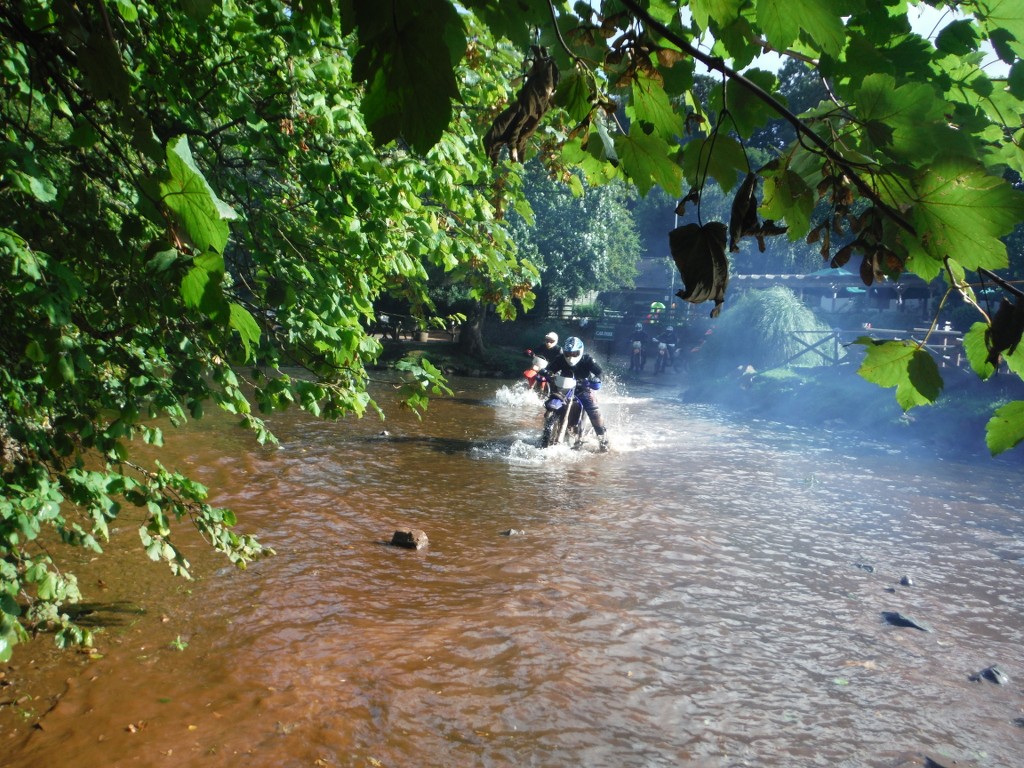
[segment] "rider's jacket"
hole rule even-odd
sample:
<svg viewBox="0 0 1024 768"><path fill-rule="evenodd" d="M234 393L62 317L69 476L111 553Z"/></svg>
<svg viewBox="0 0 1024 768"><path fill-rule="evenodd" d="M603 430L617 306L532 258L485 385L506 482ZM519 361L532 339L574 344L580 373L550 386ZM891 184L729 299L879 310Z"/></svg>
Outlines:
<svg viewBox="0 0 1024 768"><path fill-rule="evenodd" d="M555 344L549 347L545 343L541 343L540 345L530 350L534 356L539 356L545 358L549 363L559 355L561 354L561 345Z"/></svg>
<svg viewBox="0 0 1024 768"><path fill-rule="evenodd" d="M590 354L584 353L575 366L571 366L562 354L549 363L548 370L555 375L571 376L578 380L590 378L600 378L603 370Z"/></svg>

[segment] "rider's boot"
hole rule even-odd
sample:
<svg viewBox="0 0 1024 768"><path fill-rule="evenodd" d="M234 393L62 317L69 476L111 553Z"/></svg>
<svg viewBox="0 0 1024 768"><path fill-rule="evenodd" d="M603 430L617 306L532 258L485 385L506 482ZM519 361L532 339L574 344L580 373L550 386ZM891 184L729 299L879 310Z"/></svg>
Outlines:
<svg viewBox="0 0 1024 768"><path fill-rule="evenodd" d="M606 434L599 435L599 452L605 453L609 451L609 442Z"/></svg>

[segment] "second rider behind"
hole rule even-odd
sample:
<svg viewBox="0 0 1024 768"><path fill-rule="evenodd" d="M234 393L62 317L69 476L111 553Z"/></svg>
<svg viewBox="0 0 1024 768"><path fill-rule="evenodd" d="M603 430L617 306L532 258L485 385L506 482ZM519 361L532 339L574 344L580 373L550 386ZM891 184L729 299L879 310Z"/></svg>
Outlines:
<svg viewBox="0 0 1024 768"><path fill-rule="evenodd" d="M554 332L548 332L545 337L543 344L536 349L526 349L526 354L531 357L538 356L545 358L550 363L561 354L561 348L558 344L558 335Z"/></svg>
<svg viewBox="0 0 1024 768"><path fill-rule="evenodd" d="M607 431L593 392L600 387L601 367L589 354L585 354L583 341L577 337L568 337L562 349L562 354L549 363L548 370L552 375L569 376L577 380L576 396L582 403L599 441L600 451L605 453L608 449Z"/></svg>

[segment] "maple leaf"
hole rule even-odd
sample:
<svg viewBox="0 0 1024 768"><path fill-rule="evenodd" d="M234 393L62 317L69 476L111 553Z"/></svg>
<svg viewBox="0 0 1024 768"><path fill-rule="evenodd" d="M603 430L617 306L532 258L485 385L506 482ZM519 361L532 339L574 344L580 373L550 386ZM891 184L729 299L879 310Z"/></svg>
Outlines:
<svg viewBox="0 0 1024 768"><path fill-rule="evenodd" d="M867 353L858 371L861 377L882 387L896 387L896 400L904 411L916 406L934 403L943 388L943 382L934 359L914 342L877 340L867 337L861 337L854 342L867 347Z"/></svg>

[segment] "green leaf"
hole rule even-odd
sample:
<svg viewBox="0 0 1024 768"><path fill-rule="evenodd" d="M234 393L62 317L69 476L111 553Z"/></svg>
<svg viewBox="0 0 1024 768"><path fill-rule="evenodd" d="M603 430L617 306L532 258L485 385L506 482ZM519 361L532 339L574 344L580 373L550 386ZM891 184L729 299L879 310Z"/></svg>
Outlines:
<svg viewBox="0 0 1024 768"><path fill-rule="evenodd" d="M612 164L595 156L591 153L583 150L581 139L573 139L562 146L562 159L566 162L579 168L591 184L598 185L605 183L614 175L615 169ZM532 223L534 216L528 205L524 203L516 207L517 212L528 222ZM595 143L599 143L599 136L597 141L590 139Z"/></svg>
<svg viewBox="0 0 1024 768"><path fill-rule="evenodd" d="M994 31L1001 29L1008 31L1015 39L1018 45L1024 44L1024 13L1022 13L1019 0L988 0L984 4L984 28Z"/></svg>
<svg viewBox="0 0 1024 768"><path fill-rule="evenodd" d="M28 181L29 188L34 197L42 202L51 202L57 198L57 190L55 185L49 179L29 176Z"/></svg>
<svg viewBox="0 0 1024 768"><path fill-rule="evenodd" d="M686 144L683 151L683 170L690 185L698 188L702 186L707 176L715 179L724 192L728 192L737 182L739 176L747 172L747 159L742 145L731 136L718 134L715 138L702 141L692 141Z"/></svg>
<svg viewBox="0 0 1024 768"><path fill-rule="evenodd" d="M33 339L26 345L25 356L34 363L41 363L45 361L47 356L43 349L37 340Z"/></svg>
<svg viewBox="0 0 1024 768"><path fill-rule="evenodd" d="M997 409L992 417L986 425L986 444L993 456L1003 452L1018 445L1024 438L1024 401L1014 401Z"/></svg>
<svg viewBox="0 0 1024 768"><path fill-rule="evenodd" d="M695 20L701 29L707 30L713 20L718 28L724 28L739 18L740 8L744 5L744 0L691 0L689 6Z"/></svg>
<svg viewBox="0 0 1024 768"><path fill-rule="evenodd" d="M1024 217L1024 196L1000 178L988 175L980 164L967 158L956 157L938 161L926 167L915 185L919 204L913 209L913 221L927 251L932 257L941 260L949 255L970 271L981 267L996 270L1007 266L1007 249L999 238L1010 233Z"/></svg>
<svg viewBox="0 0 1024 768"><path fill-rule="evenodd" d="M130 101L130 79L122 60L118 46L113 36L105 34L92 34L87 36L87 43L77 50L77 61L82 73L82 80L90 92L99 100L111 100L117 103L126 103Z"/></svg>
<svg viewBox="0 0 1024 768"><path fill-rule="evenodd" d="M194 258L195 265L205 270L213 276L219 276L224 274L225 270L225 264L223 256L219 253L212 251L208 251Z"/></svg>
<svg viewBox="0 0 1024 768"><path fill-rule="evenodd" d="M932 158L947 145L954 142L945 118L946 104L928 83L911 83L897 87L896 79L886 73L865 77L856 94L857 112L865 124L869 144L881 149L897 159L908 161L920 161Z"/></svg>
<svg viewBox="0 0 1024 768"><path fill-rule="evenodd" d="M778 117L776 112L747 88L730 80L726 86L728 113L735 125L740 137L749 138L757 130ZM746 78L766 93L772 94L777 81L776 74L759 69L751 69L744 72ZM784 98L777 94L774 94L780 101L785 102Z"/></svg>
<svg viewBox="0 0 1024 768"><path fill-rule="evenodd" d="M658 137L645 135L640 131L634 131L629 135L616 135L615 140L615 148L623 167L641 194L645 195L656 184L671 195L679 195L682 182L682 169L667 155L668 145Z"/></svg>
<svg viewBox="0 0 1024 768"><path fill-rule="evenodd" d="M43 578L37 585L37 594L40 600L53 600L57 593L57 585L53 572L47 572Z"/></svg>
<svg viewBox="0 0 1024 768"><path fill-rule="evenodd" d="M185 231L187 237L201 252L211 249L223 254L229 235L228 221L237 217L232 208L218 198L194 162L186 137L179 137L168 144L167 157L170 180L159 185L167 208L176 214L176 218Z"/></svg>
<svg viewBox="0 0 1024 768"><path fill-rule="evenodd" d="M452 64L464 54L466 41L461 20L451 3L440 0L395 0L384 8L377 2L354 2L361 47L354 60L353 73L355 78L366 83L366 89L361 106L366 122L378 144L385 144L402 136L418 151L425 152L437 143L451 119L451 101L460 98Z"/></svg>
<svg viewBox="0 0 1024 768"><path fill-rule="evenodd" d="M672 140L683 133L683 119L673 108L666 93L659 82L640 71L632 82L632 102L626 109L627 115L644 126L644 133L648 132L648 128L656 135L666 140Z"/></svg>
<svg viewBox="0 0 1024 768"><path fill-rule="evenodd" d="M983 322L975 322L964 336L962 342L965 353L972 370L983 380L987 379L992 376L996 368L987 360L989 353L986 341L987 324Z"/></svg>
<svg viewBox="0 0 1024 768"><path fill-rule="evenodd" d="M213 8L214 0L181 0L181 4L184 11L193 19L197 21L202 21L209 16Z"/></svg>
<svg viewBox="0 0 1024 768"><path fill-rule="evenodd" d="M247 361L251 356L252 351L251 347L258 344L261 332L259 326L249 311L237 303L230 303L230 326L238 332L245 348Z"/></svg>
<svg viewBox="0 0 1024 768"><path fill-rule="evenodd" d="M153 255L147 264L147 267L154 272L163 272L170 268L177 260L180 255L178 249L171 248L159 252Z"/></svg>
<svg viewBox="0 0 1024 768"><path fill-rule="evenodd" d="M979 42L978 33L972 20L962 19L949 24L938 33L935 40L935 45L938 50L944 53L955 56L962 56L974 51L978 50Z"/></svg>
<svg viewBox="0 0 1024 768"><path fill-rule="evenodd" d="M1022 343L1018 343L1012 352L1006 351L1003 352L1003 359L1009 369L1019 376L1024 380L1024 339Z"/></svg>
<svg viewBox="0 0 1024 768"><path fill-rule="evenodd" d="M885 388L896 387L896 400L904 411L916 406L934 403L944 385L934 358L912 341L879 341L863 337L856 342L867 347L867 353L858 371L862 378Z"/></svg>
<svg viewBox="0 0 1024 768"><path fill-rule="evenodd" d="M210 273L200 267L193 267L188 272L183 279L180 292L185 305L193 308L197 308L201 305L205 291L210 283Z"/></svg>
<svg viewBox="0 0 1024 768"><path fill-rule="evenodd" d="M137 9L131 0L114 0L115 7L117 8L118 13L125 22L133 22L137 21L139 15Z"/></svg>
<svg viewBox="0 0 1024 768"><path fill-rule="evenodd" d="M791 240L800 238L808 231L810 219L813 212L815 201L814 193L799 174L786 167L765 178L762 202L758 210L764 218L785 222L788 227L788 234Z"/></svg>
<svg viewBox="0 0 1024 768"><path fill-rule="evenodd" d="M591 77L582 73L575 68L560 79L554 101L557 105L563 107L575 123L584 120L590 113L592 109L591 98Z"/></svg>
<svg viewBox="0 0 1024 768"><path fill-rule="evenodd" d="M820 50L838 58L846 40L842 17L847 10L841 0L759 0L756 7L756 18L773 47L778 50L789 48L797 38L802 29Z"/></svg>
<svg viewBox="0 0 1024 768"><path fill-rule="evenodd" d="M1010 69L1007 83L1009 91L1012 95L1018 99L1024 100L1024 61L1017 60Z"/></svg>

